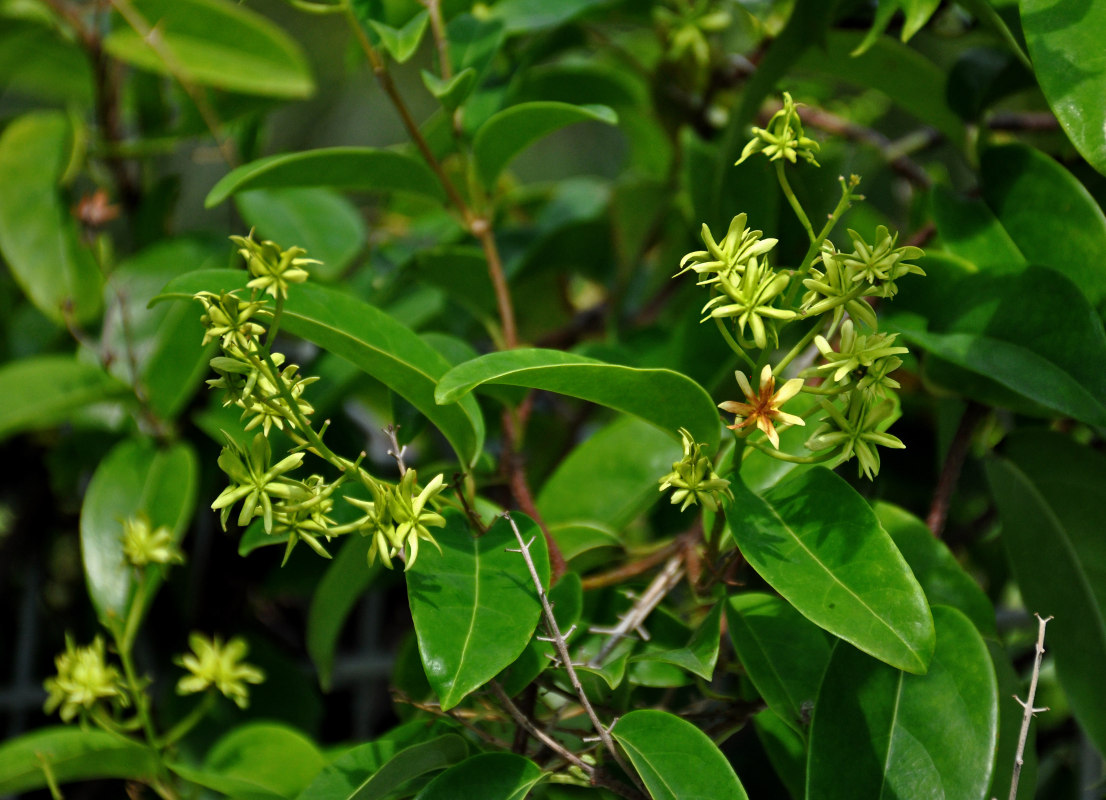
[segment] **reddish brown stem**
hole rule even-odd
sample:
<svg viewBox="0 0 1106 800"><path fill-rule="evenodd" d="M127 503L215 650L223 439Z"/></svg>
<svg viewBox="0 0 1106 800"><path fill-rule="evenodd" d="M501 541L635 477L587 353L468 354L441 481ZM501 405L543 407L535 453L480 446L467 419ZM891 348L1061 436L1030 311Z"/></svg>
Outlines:
<svg viewBox="0 0 1106 800"><path fill-rule="evenodd" d="M927 519L927 525L935 537L940 538L946 525L949 506L965 460L973 433L985 416L986 408L978 403L970 402L963 412L957 430L951 443L932 500Z"/></svg>

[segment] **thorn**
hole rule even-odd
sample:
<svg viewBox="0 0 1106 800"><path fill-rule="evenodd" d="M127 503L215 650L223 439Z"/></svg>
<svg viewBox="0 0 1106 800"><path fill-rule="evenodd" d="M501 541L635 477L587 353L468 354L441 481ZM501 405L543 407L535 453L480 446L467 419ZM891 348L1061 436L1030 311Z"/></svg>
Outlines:
<svg viewBox="0 0 1106 800"><path fill-rule="evenodd" d="M520 548L505 548L505 552L512 553L518 553L520 554L524 551Z"/></svg>
<svg viewBox="0 0 1106 800"><path fill-rule="evenodd" d="M648 642L651 638L651 634L640 624L634 627L634 631L643 639L641 640Z"/></svg>
<svg viewBox="0 0 1106 800"><path fill-rule="evenodd" d="M573 623L567 631L562 633L562 638L566 639L574 633L577 628L577 624Z"/></svg>

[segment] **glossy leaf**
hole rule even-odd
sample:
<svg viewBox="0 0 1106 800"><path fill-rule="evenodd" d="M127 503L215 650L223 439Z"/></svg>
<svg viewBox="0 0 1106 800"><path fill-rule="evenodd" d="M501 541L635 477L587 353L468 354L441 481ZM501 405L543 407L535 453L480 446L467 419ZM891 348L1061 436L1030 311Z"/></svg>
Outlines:
<svg viewBox="0 0 1106 800"><path fill-rule="evenodd" d="M451 766L465 758L469 749L464 739L456 734L448 734L403 748L381 765L375 766L376 751L372 744L354 748L341 756L323 770L299 796L297 800L372 800L385 797L410 781L431 772Z"/></svg>
<svg viewBox="0 0 1106 800"><path fill-rule="evenodd" d="M596 549L607 547L621 548L622 540L614 529L597 523L583 522L567 522L549 525L549 532L558 545L565 560L570 561L578 556Z"/></svg>
<svg viewBox="0 0 1106 800"><path fill-rule="evenodd" d="M478 173L485 186L493 186L500 172L521 152L535 142L555 131L575 123L593 121L613 125L617 123L617 116L613 110L604 106L578 106L556 102L531 102L510 107L494 115L484 123L476 133L473 143L473 155Z"/></svg>
<svg viewBox="0 0 1106 800"><path fill-rule="evenodd" d="M500 679L504 690L510 696L516 695L532 682L551 664L556 653L553 643L539 640L536 634L519 657ZM567 641L572 641L572 629L580 620L583 604L582 580L577 572L567 572L549 592L549 601L559 628ZM543 629L539 625L538 632Z"/></svg>
<svg viewBox="0 0 1106 800"><path fill-rule="evenodd" d="M905 561L866 503L846 482L825 468L819 467L787 479L758 497L737 482L733 485L735 500L726 516L735 540L752 567L804 616L826 630L893 666L915 673L925 673L934 645L933 625L924 594Z"/></svg>
<svg viewBox="0 0 1106 800"><path fill-rule="evenodd" d="M983 798L989 783L997 731L997 686L990 656L977 630L958 610L937 605L932 609L938 641L927 675L909 675L873 659L841 641L835 648L819 692L810 736L806 800L854 800L859 797L912 797ZM842 765L848 765L848 780L842 780Z"/></svg>
<svg viewBox="0 0 1106 800"><path fill-rule="evenodd" d="M729 634L738 658L749 678L771 710L792 729L804 735L823 674L830 657L831 643L822 630L801 615L790 605L779 597L755 592L747 592L731 596L725 606Z"/></svg>
<svg viewBox="0 0 1106 800"><path fill-rule="evenodd" d="M132 29L126 20L118 19L103 43L105 50L114 58L140 68L171 76L178 72L184 74L190 82L241 93L286 98L305 98L314 92L314 83L305 58L298 44L275 24L253 11L225 0L132 0L131 8L148 29L157 28L159 48L152 47L145 39L146 31Z"/></svg>
<svg viewBox="0 0 1106 800"><path fill-rule="evenodd" d="M981 159L982 195L987 204L1029 263L1050 267L1064 274L1083 291L1091 305L1098 307L1106 296L1106 267L1101 256L1106 244L1106 217L1096 201L1079 180L1049 156L1025 145L1011 144L987 149Z"/></svg>
<svg viewBox="0 0 1106 800"><path fill-rule="evenodd" d="M366 560L371 542L370 538L352 537L343 547L327 568L313 595L307 618L306 637L307 651L316 667L321 685L325 691L330 688L335 649L347 619L366 590L379 575L380 567L366 567Z"/></svg>
<svg viewBox="0 0 1106 800"><path fill-rule="evenodd" d="M219 180L207 195L204 203L207 208L214 207L232 195L247 190L262 189L319 187L352 190L414 193L440 201L445 201L445 195L433 174L421 160L398 152L360 147L336 147L269 156L238 167Z"/></svg>
<svg viewBox="0 0 1106 800"><path fill-rule="evenodd" d="M195 453L187 443L179 443L161 450L148 440L126 440L115 446L99 465L90 482L81 507L80 529L82 558L88 592L101 622L110 628L116 628L125 618L136 587L135 570L124 559L122 546L123 522L142 512L146 514L154 528L165 526L169 528L175 543L180 543L193 512L199 478L199 469ZM162 577L161 571L152 568L148 573L147 603L151 600Z"/></svg>
<svg viewBox="0 0 1106 800"><path fill-rule="evenodd" d="M61 112L37 112L18 117L7 125L0 136L0 202L0 251L18 285L36 307L54 321L63 323L67 312L77 323L94 319L100 310L101 275L89 249L80 242L76 224L60 194L58 186L71 161L74 138L68 118Z"/></svg>
<svg viewBox="0 0 1106 800"><path fill-rule="evenodd" d="M1003 457L987 463L987 476L1003 522L1002 537L1028 611L1056 618L1049 623L1046 647L1055 659L1057 674L1079 722L1100 751L1106 752L1106 710L1101 701L1101 664L1106 656L1106 543L1101 534L1100 501L1106 491L1106 457L1059 434L1042 431L1024 431L1010 437L1003 447Z"/></svg>
<svg viewBox="0 0 1106 800"><path fill-rule="evenodd" d="M71 356L63 355L44 355L9 362L0 366L0 384L6 388L0 394L0 440L22 431L48 428L63 422L72 414L90 405L129 393L129 389L96 365L82 362Z"/></svg>
<svg viewBox="0 0 1106 800"><path fill-rule="evenodd" d="M748 797L732 767L708 736L690 723L668 712L647 709L630 712L621 718L610 733L622 748L640 777L653 800L744 800Z"/></svg>
<svg viewBox="0 0 1106 800"><path fill-rule="evenodd" d="M697 440L716 449L720 438L719 414L713 401L703 388L682 374L665 369L641 369L611 364L560 351L536 349L520 349L492 353L453 368L443 376L435 393L437 402L445 404L456 402L477 387L485 383L519 386L552 391L607 406L639 417L677 439L680 426L689 429Z"/></svg>
<svg viewBox="0 0 1106 800"><path fill-rule="evenodd" d="M294 188L241 192L235 196L236 205L244 221L255 230L258 239L271 239L285 247L296 246L303 247L311 257L323 263L311 266L311 273L326 281L333 281L341 275L366 245L367 231L363 217L355 206L339 194L323 188Z"/></svg>
<svg viewBox="0 0 1106 800"><path fill-rule="evenodd" d="M903 509L880 501L874 508L877 518L907 562L931 605L941 604L955 607L970 619L983 636L997 637L994 608L976 581L964 571L946 544L935 537L922 521Z"/></svg>
<svg viewBox="0 0 1106 800"><path fill-rule="evenodd" d="M1037 78L1048 102L1064 130L1082 156L1101 173L1106 174L1106 108L1100 100L1106 93L1106 66L1103 62L1101 32L1106 29L1106 8L1097 3L1088 3L1078 7L1044 0L1020 0L1021 22Z"/></svg>
<svg viewBox="0 0 1106 800"><path fill-rule="evenodd" d="M136 741L126 742L101 730L83 730L75 726L51 726L11 738L0 744L0 790L6 797L48 787L42 764L48 764L51 773L58 783L106 778L117 778L142 781L151 779L157 772L157 760L154 751Z"/></svg>
<svg viewBox="0 0 1106 800"><path fill-rule="evenodd" d="M198 783L235 797L275 795L286 798L295 798L326 765L326 760L314 744L299 731L284 725L266 722L252 722L235 728L218 740L209 750L201 774L207 777Z"/></svg>
<svg viewBox="0 0 1106 800"><path fill-rule="evenodd" d="M439 406L434 402L433 393L438 380L449 368L448 362L413 332L387 314L349 295L308 283L294 287L287 300L282 318L282 329L302 337L351 362L405 398L438 427L465 464L471 464L480 452L484 435L483 419L474 399L468 398L453 406ZM243 288L247 277L246 272L235 270L201 270L172 281L154 302L169 299L191 299L195 293L204 290L217 292Z"/></svg>
<svg viewBox="0 0 1106 800"><path fill-rule="evenodd" d="M674 665L707 681L713 678L720 640L720 627L723 603L718 602L711 609L687 642L685 646L679 648L648 652L631 658L633 662L653 661Z"/></svg>
<svg viewBox="0 0 1106 800"><path fill-rule="evenodd" d="M448 710L511 664L523 652L539 622L540 603L522 555L506 551L519 546L507 521L500 518L483 536L474 537L459 514L447 515L448 526L434 534L443 553L424 545L414 566L406 572L410 605L425 673L444 710ZM515 518L525 541L535 540L530 551L544 585L548 583L549 567L543 536L535 524L520 514Z"/></svg>
<svg viewBox="0 0 1106 800"><path fill-rule="evenodd" d="M416 800L522 800L543 777L542 771L529 759L510 753L486 753L473 756L447 770L437 777L416 796Z"/></svg>
<svg viewBox="0 0 1106 800"><path fill-rule="evenodd" d="M1009 232L995 216L993 211L983 200L963 197L942 186L937 186L933 194L933 215L942 243L947 250L982 269L1011 272L1024 268L1028 262Z"/></svg>

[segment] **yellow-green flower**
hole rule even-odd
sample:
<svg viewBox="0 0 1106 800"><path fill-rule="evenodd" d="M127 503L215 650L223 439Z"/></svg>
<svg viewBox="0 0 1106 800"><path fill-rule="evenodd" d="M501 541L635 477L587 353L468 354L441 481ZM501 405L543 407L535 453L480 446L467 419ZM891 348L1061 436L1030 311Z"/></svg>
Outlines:
<svg viewBox="0 0 1106 800"><path fill-rule="evenodd" d="M243 349L249 349L254 339L265 334L265 328L251 318L265 305L264 301L242 301L232 292L217 295L211 292L203 291L192 296L203 304L205 310L200 320L206 328L202 346L216 339L220 339L223 347L233 344Z"/></svg>
<svg viewBox="0 0 1106 800"><path fill-rule="evenodd" d="M806 448L814 452L840 448L841 463L855 456L859 465L859 474L871 480L879 473L880 465L879 446L895 449L904 449L905 445L896 437L885 432L895 408L893 400L874 403L861 392L850 393L848 408L844 412L825 399L820 402L828 415L806 443Z"/></svg>
<svg viewBox="0 0 1106 800"><path fill-rule="evenodd" d="M397 486L388 486L374 481L366 484L375 498L371 502L348 497L347 501L367 513L348 527L372 538L368 559L370 567L378 557L386 568L391 568L391 560L402 552L405 556L407 570L414 565L418 555L420 541L428 541L440 551L440 547L429 530L430 527L444 527L445 519L433 510L432 501L445 488L444 475L439 475L418 491L416 470L408 469ZM333 532L344 532L343 528L336 528Z"/></svg>
<svg viewBox="0 0 1106 800"><path fill-rule="evenodd" d="M248 649L243 639L236 637L223 644L218 636L210 639L199 633L192 633L188 640L193 652L176 658L174 662L188 670L190 674L180 679L177 685L177 692L182 695L202 692L212 686L243 709L248 705L248 684L259 684L266 678L260 669L243 661Z"/></svg>
<svg viewBox="0 0 1106 800"><path fill-rule="evenodd" d="M725 236L720 242L716 242L706 224L702 224L701 237L707 250L689 252L681 261L679 275L692 269L699 277L699 285L707 285L718 282L722 275L733 276L744 272L750 262L767 254L776 244L778 240L773 238L762 239L762 231L746 228L747 214L741 213L733 218Z"/></svg>
<svg viewBox="0 0 1106 800"><path fill-rule="evenodd" d="M740 164L757 152L762 152L772 161L784 159L796 164L797 155L815 166L819 166L813 154L821 147L815 140L805 136L798 112L798 105L793 100L790 94L785 92L783 96L783 107L772 116L766 130L756 127L752 128L753 137L744 147L741 157L735 164Z"/></svg>
<svg viewBox="0 0 1106 800"><path fill-rule="evenodd" d="M87 647L77 647L67 633L66 638L66 650L55 658L57 674L44 682L44 686L49 695L44 706L46 714L60 708L59 715L64 722L69 722L79 713L91 711L101 700L109 699L123 706L129 705L129 699L125 692L121 675L116 667L106 664L104 640L98 636Z"/></svg>
<svg viewBox="0 0 1106 800"><path fill-rule="evenodd" d="M173 541L172 531L166 526L160 526L154 530L148 515L144 512L140 512L123 522L123 552L127 562L136 567L143 567L149 564L180 564L184 562L184 556Z"/></svg>
<svg viewBox="0 0 1106 800"><path fill-rule="evenodd" d="M682 502L681 512L691 505L700 503L711 511L717 511L719 500L723 498L733 501L733 495L729 487L730 481L719 477L715 472L709 458L703 454L704 445L696 442L691 433L685 428L680 428L684 451L682 460L673 463L671 472L660 479L660 492L673 487L671 502L677 504Z"/></svg>
<svg viewBox="0 0 1106 800"><path fill-rule="evenodd" d="M295 247L285 250L272 241L258 242L252 239L252 230L248 237L230 236L231 240L239 246L239 252L246 261L248 270L254 278L247 283L247 287L263 291L275 297L286 298L290 284L306 282L310 274L303 268L308 265L322 263L316 260L305 258L306 252L303 248Z"/></svg>

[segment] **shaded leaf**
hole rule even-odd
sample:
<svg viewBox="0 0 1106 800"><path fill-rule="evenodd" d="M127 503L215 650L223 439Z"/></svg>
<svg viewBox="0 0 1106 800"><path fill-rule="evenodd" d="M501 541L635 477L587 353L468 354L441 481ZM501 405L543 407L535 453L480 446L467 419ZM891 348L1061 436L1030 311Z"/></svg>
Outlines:
<svg viewBox="0 0 1106 800"><path fill-rule="evenodd" d="M116 59L140 68L171 76L176 72L184 74L190 82L242 93L285 98L305 98L314 92L314 83L305 58L298 44L281 29L264 17L240 5L222 0L131 0L130 5L148 29L157 29L159 45L157 50L147 42L143 31L133 30L124 19L117 19L103 43L105 50ZM171 65L162 58L164 52L171 54Z"/></svg>
<svg viewBox="0 0 1106 800"><path fill-rule="evenodd" d="M429 11L422 11L415 15L400 29L391 27L375 20L370 20L369 24L379 37L382 45L397 63L405 63L416 51L429 22Z"/></svg>
<svg viewBox="0 0 1106 800"><path fill-rule="evenodd" d="M989 783L997 731L997 685L990 657L977 629L958 610L944 606L933 607L937 643L927 675L905 674L864 654L842 641L836 645L819 693L810 736L806 798L810 800L854 800L859 797L920 797L981 798ZM848 765L848 780L842 780L842 765Z"/></svg>
<svg viewBox="0 0 1106 800"><path fill-rule="evenodd" d="M443 710L448 710L511 664L525 649L538 623L540 604L524 559L519 553L506 550L519 547L508 522L501 518L481 538L474 537L459 514L449 513L446 527L434 534L442 553L425 544L414 566L406 572L409 600L423 666L430 684L439 697ZM549 564L543 536L535 524L520 514L515 518L525 541L535 540L531 552L543 584L548 584Z"/></svg>
<svg viewBox="0 0 1106 800"><path fill-rule="evenodd" d="M201 770L174 768L182 777L235 798L250 800L281 797L290 799L298 795L326 765L326 761L315 745L300 732L288 726L266 722L251 722L235 728L219 739L209 750Z"/></svg>
<svg viewBox="0 0 1106 800"><path fill-rule="evenodd" d="M683 648L647 652L632 658L634 662L654 661L674 665L708 681L712 679L718 655L723 602L718 602L711 609Z"/></svg>
<svg viewBox="0 0 1106 800"><path fill-rule="evenodd" d="M746 800L746 793L729 763L707 735L690 723L668 712L647 709L633 711L622 717L610 733L623 749L654 800Z"/></svg>
<svg viewBox="0 0 1106 800"><path fill-rule="evenodd" d="M486 753L473 756L450 768L433 780L416 796L416 800L522 800L533 786L543 778L542 771L531 761L521 756L509 753Z"/></svg>
<svg viewBox="0 0 1106 800"><path fill-rule="evenodd" d="M487 383L520 386L551 391L575 397L638 416L677 439L679 427L685 427L700 441L716 449L720 438L719 415L714 403L702 387L682 374L665 369L641 369L611 364L556 350L518 349L492 353L453 368L441 378L435 394L437 401L444 404L455 402L478 386Z"/></svg>
<svg viewBox="0 0 1106 800"><path fill-rule="evenodd" d="M124 742L117 737L98 730L82 730L77 727L50 726L10 739L0 744L0 792L7 796L48 787L42 764L47 764L53 777L60 783L106 778L117 778L143 781L152 779L157 773L156 754L149 748L136 742Z"/></svg>
<svg viewBox="0 0 1106 800"><path fill-rule="evenodd" d="M323 770L299 796L297 800L372 800L382 798L412 780L428 773L451 766L465 758L469 749L464 739L455 734L448 734L403 748L382 764L376 765L376 743L356 747L341 756Z"/></svg>
<svg viewBox="0 0 1106 800"><path fill-rule="evenodd" d="M477 75L476 70L471 67L466 67L447 81L426 70L421 71L422 82L427 89L448 111L455 111L471 92L475 85Z"/></svg>
<svg viewBox="0 0 1106 800"><path fill-rule="evenodd" d="M612 4L615 0L560 0L556 3L549 3L544 0L503 0L491 7L492 18L502 23L506 32L510 35L521 34L531 34L558 27L579 17L591 10Z"/></svg>
<svg viewBox="0 0 1106 800"><path fill-rule="evenodd" d="M894 666L916 673L925 673L934 645L933 625L924 594L905 561L864 500L846 482L825 468L818 467L787 479L758 497L738 483L733 485L735 500L726 516L738 547L755 570L805 617L826 630Z"/></svg>
<svg viewBox="0 0 1106 800"><path fill-rule="evenodd" d="M44 355L12 361L0 366L0 384L6 388L0 394L0 440L22 431L48 428L67 420L71 414L98 402L131 393L129 388L117 381L97 365L84 363L69 355Z"/></svg>
<svg viewBox="0 0 1106 800"><path fill-rule="evenodd" d="M792 728L771 709L766 709L753 717L753 724L758 738L777 776L793 800L803 800L805 793L806 755L806 745L803 737Z"/></svg>

